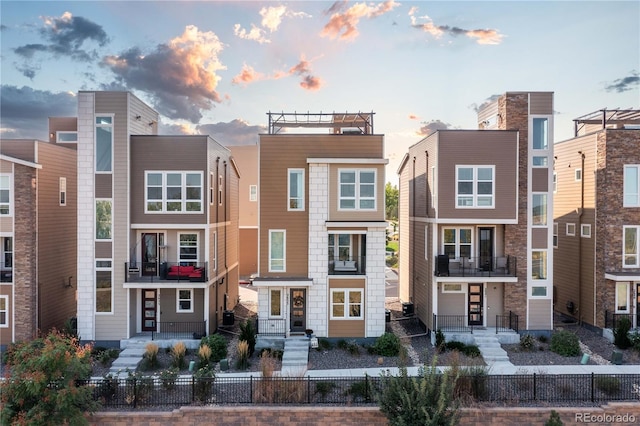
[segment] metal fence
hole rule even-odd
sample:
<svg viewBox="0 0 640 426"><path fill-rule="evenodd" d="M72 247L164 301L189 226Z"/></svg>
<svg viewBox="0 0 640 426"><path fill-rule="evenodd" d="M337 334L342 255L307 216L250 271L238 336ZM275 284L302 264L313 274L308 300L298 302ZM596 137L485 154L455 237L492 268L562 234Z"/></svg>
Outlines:
<svg viewBox="0 0 640 426"><path fill-rule="evenodd" d="M517 314L515 314L511 311L509 311L509 314L501 315L496 315L496 335L500 332L507 332L514 331L517 333L519 330L519 318Z"/></svg>
<svg viewBox="0 0 640 426"><path fill-rule="evenodd" d="M229 405L238 404L279 405L377 405L377 395L385 383L381 377L274 377L270 378L254 377L232 377L200 378L183 376L177 378L148 377L119 379L115 378L93 379L83 383L92 387L94 398L102 403L103 409L128 407L132 408L213 404ZM466 403L480 402L497 403L506 405L533 404L591 403L596 404L611 401L637 401L640 397L640 374L630 375L605 375L599 374L573 375L534 374L528 375L481 375L461 376L455 384L455 396Z"/></svg>
<svg viewBox="0 0 640 426"><path fill-rule="evenodd" d="M152 331L152 340L186 339L200 339L206 335L206 324L204 321L184 322L173 321L171 322L157 322L157 331Z"/></svg>

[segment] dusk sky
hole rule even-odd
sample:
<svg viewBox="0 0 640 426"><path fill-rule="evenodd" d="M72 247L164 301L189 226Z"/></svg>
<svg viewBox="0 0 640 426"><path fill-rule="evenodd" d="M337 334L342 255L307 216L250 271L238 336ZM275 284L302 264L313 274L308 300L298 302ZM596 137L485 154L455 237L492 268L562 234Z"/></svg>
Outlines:
<svg viewBox="0 0 640 426"><path fill-rule="evenodd" d="M397 184L397 167L407 148L435 129L475 129L477 106L507 91L553 91L555 95L555 142L572 137L573 119L601 108L640 108L640 2L636 1L477 1L415 2L235 1L1 1L0 135L4 138L30 138L47 140L48 116L76 116L76 95L79 90L129 90L161 113L160 134L207 133L223 145L254 144L267 126L267 112L375 112L374 132L386 135L387 180Z"/></svg>

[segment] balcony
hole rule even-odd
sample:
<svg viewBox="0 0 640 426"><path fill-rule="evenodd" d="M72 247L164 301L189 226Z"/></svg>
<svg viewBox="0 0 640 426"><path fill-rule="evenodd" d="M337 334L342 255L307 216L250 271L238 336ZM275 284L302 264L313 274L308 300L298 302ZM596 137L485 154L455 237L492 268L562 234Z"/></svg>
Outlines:
<svg viewBox="0 0 640 426"><path fill-rule="evenodd" d="M333 256L329 256L329 260L328 262L329 268L328 275L366 275L366 256L348 257L342 256L338 258L334 258Z"/></svg>
<svg viewBox="0 0 640 426"><path fill-rule="evenodd" d="M450 259L448 255L438 255L435 259L435 275L440 277L444 276L453 277L517 277L517 259L513 256L507 256L487 257L483 256L477 257L462 257L458 259Z"/></svg>
<svg viewBox="0 0 640 426"><path fill-rule="evenodd" d="M138 283L161 283L165 284L176 283L181 283L208 282L208 263L204 262L200 263L196 262L178 262L174 263L168 262L159 263L155 262L125 262L125 282Z"/></svg>

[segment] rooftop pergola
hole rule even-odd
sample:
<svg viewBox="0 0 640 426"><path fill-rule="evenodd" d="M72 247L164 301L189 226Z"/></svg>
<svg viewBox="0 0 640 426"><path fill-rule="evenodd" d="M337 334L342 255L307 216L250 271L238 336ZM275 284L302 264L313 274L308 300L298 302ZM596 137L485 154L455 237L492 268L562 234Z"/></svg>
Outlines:
<svg viewBox="0 0 640 426"><path fill-rule="evenodd" d="M278 112L280 113L268 112L269 121L268 134L277 134L284 128L324 128L331 129L334 134L373 134L373 118L374 112L340 113L333 112L329 113L291 112L293 113Z"/></svg>
<svg viewBox="0 0 640 426"><path fill-rule="evenodd" d="M579 131L586 125L591 124L601 125L601 129L605 129L608 125L623 124L627 124L640 125L640 110L636 109L607 109L605 108L582 116L574 119L574 136L578 136Z"/></svg>

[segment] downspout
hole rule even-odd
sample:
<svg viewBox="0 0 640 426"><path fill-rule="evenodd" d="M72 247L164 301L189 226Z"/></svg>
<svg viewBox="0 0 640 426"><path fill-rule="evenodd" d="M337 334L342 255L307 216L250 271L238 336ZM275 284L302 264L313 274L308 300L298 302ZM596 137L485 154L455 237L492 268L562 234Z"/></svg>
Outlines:
<svg viewBox="0 0 640 426"><path fill-rule="evenodd" d="M578 217L578 227L577 234L579 231L578 258L578 272L577 276L578 282L578 323L582 325L582 284L581 280L582 258L582 227L581 229L582 221L582 217L584 210L584 191L585 169L585 155L582 151L578 151L581 157L581 196L580 207L577 211Z"/></svg>
<svg viewBox="0 0 640 426"><path fill-rule="evenodd" d="M219 229L218 225L219 219L219 200L215 199L217 197L214 197L214 206L216 212L215 216L216 236L216 242L215 247L216 251L215 256L216 254L215 276L216 280L214 285L215 297L215 326L216 332L218 328L219 314L218 305L219 307L218 286L218 251L218 235ZM213 180L212 184L214 185L213 191L214 195L218 193L217 189L217 185L219 173L219 165L220 157L216 157L216 173Z"/></svg>
<svg viewBox="0 0 640 426"><path fill-rule="evenodd" d="M412 225L412 243L415 244L416 238L415 240L416 228L415 223L416 201L416 157L413 157L412 176L412 211L413 221L409 220ZM415 303L415 289L416 277L415 246L412 249L412 289L410 297L410 301Z"/></svg>
<svg viewBox="0 0 640 426"><path fill-rule="evenodd" d="M229 287L229 281L228 276L229 274L227 260L227 243L228 239L227 212L228 207L227 192L228 178L227 162L226 160L223 162L224 166L224 201L223 205L224 211L224 226L225 234L224 243L225 275L225 289L224 306L224 310L228 309L227 308L227 302Z"/></svg>

